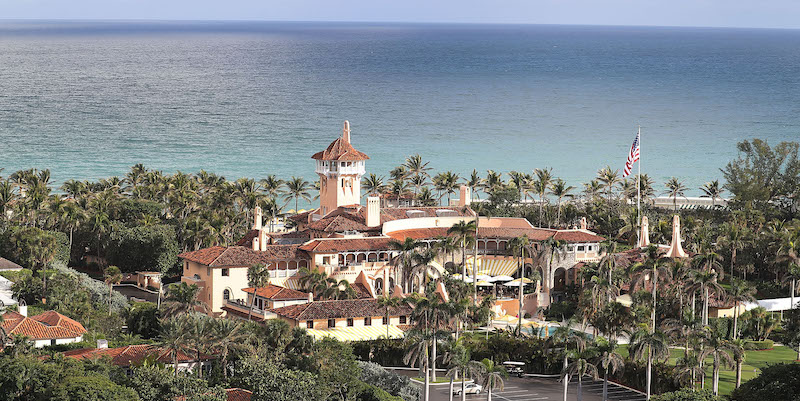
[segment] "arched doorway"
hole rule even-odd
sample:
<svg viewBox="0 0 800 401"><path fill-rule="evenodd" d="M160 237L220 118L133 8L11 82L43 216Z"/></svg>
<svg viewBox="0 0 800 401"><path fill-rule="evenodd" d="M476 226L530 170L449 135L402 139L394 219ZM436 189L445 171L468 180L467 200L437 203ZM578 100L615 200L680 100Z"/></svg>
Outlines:
<svg viewBox="0 0 800 401"><path fill-rule="evenodd" d="M554 277L553 286L554 290L559 291L564 291L567 284L566 277L566 270L563 268L557 268L554 273Z"/></svg>

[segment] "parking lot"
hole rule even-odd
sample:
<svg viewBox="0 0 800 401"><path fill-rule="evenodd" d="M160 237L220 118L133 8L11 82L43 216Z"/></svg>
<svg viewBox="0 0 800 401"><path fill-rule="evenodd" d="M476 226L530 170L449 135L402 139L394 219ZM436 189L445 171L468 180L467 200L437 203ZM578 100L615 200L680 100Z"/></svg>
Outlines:
<svg viewBox="0 0 800 401"><path fill-rule="evenodd" d="M510 377L505 380L505 387L503 391L492 391L492 398L501 401L526 401L563 400L563 384L554 378L522 377L524 378ZM642 401L646 399L643 394L609 383L609 399L617 401ZM602 401L602 380L594 381L589 379L583 381L583 400L590 401ZM431 385L431 401L448 401L449 384ZM568 400L575 400L577 396L577 383L574 379L568 386ZM467 400L486 400L486 392L477 395L471 394L467 395ZM460 400L459 396L454 396L454 400Z"/></svg>

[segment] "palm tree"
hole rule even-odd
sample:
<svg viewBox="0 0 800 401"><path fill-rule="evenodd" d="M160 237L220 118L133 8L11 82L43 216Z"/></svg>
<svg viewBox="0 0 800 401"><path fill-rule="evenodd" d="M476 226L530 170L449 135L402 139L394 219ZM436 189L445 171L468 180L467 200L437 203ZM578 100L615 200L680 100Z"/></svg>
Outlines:
<svg viewBox="0 0 800 401"><path fill-rule="evenodd" d="M229 366L228 361L231 353L243 349L243 341L247 335L245 331L244 326L235 320L227 319L215 319L214 321L211 348L215 355L219 356L223 371L224 378L227 379Z"/></svg>
<svg viewBox="0 0 800 401"><path fill-rule="evenodd" d="M192 353L191 340L190 336L191 332L187 318L173 317L162 321L161 326L161 330L156 343L159 347L167 351L173 362L174 367L175 377L178 377L178 366L179 354Z"/></svg>
<svg viewBox="0 0 800 401"><path fill-rule="evenodd" d="M310 193L311 187L311 183L305 180L301 177L293 177L285 185L285 199L288 200L294 199L295 205L295 214L299 214L298 210L299 206L299 200L301 199L307 202L311 202L311 197Z"/></svg>
<svg viewBox="0 0 800 401"><path fill-rule="evenodd" d="M122 274L120 270L117 266L108 266L104 272L104 281L109 289L108 303L109 309L109 316L113 315L112 314L111 306L111 302L113 291L113 286L120 283L122 279Z"/></svg>
<svg viewBox="0 0 800 401"><path fill-rule="evenodd" d="M606 166L597 172L597 179L601 184L601 188L606 192L607 202L610 207L611 202L611 198L613 194L614 187L618 185L621 181L617 170L612 170L610 166Z"/></svg>
<svg viewBox="0 0 800 401"><path fill-rule="evenodd" d="M274 175L269 175L258 182L265 193L269 198L275 199L284 193L285 180L279 179Z"/></svg>
<svg viewBox="0 0 800 401"><path fill-rule="evenodd" d="M727 291L727 299L734 303L734 316L733 335L734 339L738 339L738 319L740 312L740 305L745 302L754 302L756 290L753 286L746 281L738 279L733 279L729 288Z"/></svg>
<svg viewBox="0 0 800 401"><path fill-rule="evenodd" d="M345 279L340 280L337 282L334 278L329 278L328 281L330 284L323 294L323 297L327 299L334 300L353 299L358 296L356 292L350 284L350 282Z"/></svg>
<svg viewBox="0 0 800 401"><path fill-rule="evenodd" d="M206 312L208 308L206 304L198 299L200 288L195 284L190 285L184 282L174 283L169 285L167 295L165 299L166 303L166 316L173 316L183 314L190 314L199 308Z"/></svg>
<svg viewBox="0 0 800 401"><path fill-rule="evenodd" d="M700 187L701 191L705 194L700 197L710 197L712 200L712 206L715 206L716 199L721 199L721 195L724 191L720 185L719 180L714 180L704 184L704 185Z"/></svg>
<svg viewBox="0 0 800 401"><path fill-rule="evenodd" d="M186 322L187 326L190 331L189 336L190 345L189 346L196 354L196 359L199 363L202 359L202 354L207 353L210 349L213 327L215 323L214 319L205 315L196 314L186 316ZM197 371L199 377L202 377L203 370L202 363Z"/></svg>
<svg viewBox="0 0 800 401"><path fill-rule="evenodd" d="M466 349L460 342L456 341L450 349L448 355L447 361L448 365L448 369L444 375L450 379L449 394L449 401L453 401L453 386L454 380L458 378L464 367L464 365L470 362L468 351ZM464 380L462 377L462 397L465 397L464 393Z"/></svg>
<svg viewBox="0 0 800 401"><path fill-rule="evenodd" d="M495 172L494 170L487 170L487 175L483 182L482 186L484 191L487 195L499 188L505 185L502 177L502 173Z"/></svg>
<svg viewBox="0 0 800 401"><path fill-rule="evenodd" d="M582 401L582 377L587 374L591 376L593 380L597 380L598 376L598 368L587 360L584 357L581 352L572 352L573 356L573 361L566 368L562 369L563 380L569 381L569 379L572 375L576 375L578 380L577 393L577 400ZM567 393L567 388L565 385L564 390L564 398L566 401Z"/></svg>
<svg viewBox="0 0 800 401"><path fill-rule="evenodd" d="M657 247L652 245L647 248L645 253L646 257L644 263L637 263L631 266L630 271L631 280L630 289L634 291L644 286L646 281L649 281L652 287L651 293L652 295L651 326L651 331L655 331L656 327L656 299L657 288L659 284L668 284L672 279L671 274L672 272L667 263L667 259L659 256Z"/></svg>
<svg viewBox="0 0 800 401"><path fill-rule="evenodd" d="M394 250L399 252L399 255L395 259L395 263L400 266L402 273L403 285L404 291L408 291L408 281L410 276L412 260L411 256L413 251L420 246L420 243L413 238L407 237L404 241L390 240L388 244L390 250Z"/></svg>
<svg viewBox="0 0 800 401"><path fill-rule="evenodd" d="M429 172L432 168L428 166L429 162L423 162L422 158L419 154L415 154L415 155L407 157L405 161L404 166L408 172L412 177L424 177L429 175L428 171ZM415 185L414 197L419 190L419 186Z"/></svg>
<svg viewBox="0 0 800 401"><path fill-rule="evenodd" d="M713 394L718 396L719 373L721 363L732 368L734 365L734 360L727 351L733 352L735 348L716 330L706 327L702 338L703 342L703 348L698 357L703 360L710 356L713 358L713 372L712 376L713 388Z"/></svg>
<svg viewBox="0 0 800 401"><path fill-rule="evenodd" d="M498 388L503 392L505 384L503 378L507 376L506 370L500 365L496 365L492 360L485 358L481 362L484 366L483 388L487 390L487 401L492 401L492 389Z"/></svg>
<svg viewBox="0 0 800 401"><path fill-rule="evenodd" d="M400 306L402 302L401 298L394 296L389 295L387 290L384 295L378 297L377 301L378 305L385 309L384 324L387 330L386 339L390 338L390 310L395 310Z"/></svg>
<svg viewBox="0 0 800 401"><path fill-rule="evenodd" d="M797 281L800 276L800 230L798 230L790 235L785 236L778 251L778 262L782 262L786 264L786 270L785 279L787 282L791 282L790 294L791 298L791 308L795 307L794 297Z"/></svg>
<svg viewBox="0 0 800 401"><path fill-rule="evenodd" d="M317 296L321 296L329 286L328 275L323 271L310 270L306 267L301 267L299 273L299 277L298 282L305 292L310 292Z"/></svg>
<svg viewBox="0 0 800 401"><path fill-rule="evenodd" d="M731 254L730 265L730 270L731 280L734 276L734 270L737 254L737 250L742 248L746 245L747 229L734 222L722 224L723 237L722 235L719 242L726 244L730 249Z"/></svg>
<svg viewBox="0 0 800 401"><path fill-rule="evenodd" d="M729 347L728 349L732 352L732 356L735 364L736 369L735 388L739 388L741 386L742 370L742 366L744 362L746 357L745 348L745 341L740 339L734 339L729 341Z"/></svg>
<svg viewBox="0 0 800 401"><path fill-rule="evenodd" d="M414 262L414 266L411 273L413 283L413 278L421 276L420 283L420 291L422 291L427 283L429 276L440 273L432 265L438 254L436 248L430 248L423 250L415 250L411 256Z"/></svg>
<svg viewBox="0 0 800 401"><path fill-rule="evenodd" d="M624 358L619 354L616 339L613 338L608 340L601 339L598 342L598 350L599 354L596 358L596 366L602 367L604 373L603 394L602 392L603 401L608 401L608 376L609 372L615 373L616 372L624 367Z"/></svg>
<svg viewBox="0 0 800 401"><path fill-rule="evenodd" d="M430 360L429 349L430 341L430 337L423 332L416 331L408 333L413 339L403 358L403 363L404 363L412 367L419 366L420 374L424 374L424 396L423 401L429 401L430 378L429 374Z"/></svg>
<svg viewBox="0 0 800 401"><path fill-rule="evenodd" d="M631 341L630 352L634 360L640 361L645 360L647 364L646 371L646 396L649 401L651 395L652 371L652 366L654 361L666 360L669 356L668 342L665 334L660 331L653 331L643 326L633 334Z"/></svg>
<svg viewBox="0 0 800 401"><path fill-rule="evenodd" d="M370 173L369 175L362 178L361 186L364 191L366 196L372 196L381 194L385 189L384 176L378 176L374 173Z"/></svg>
<svg viewBox="0 0 800 401"><path fill-rule="evenodd" d="M590 180L590 182L582 184L584 188L583 191L584 195L587 200L591 201L595 200L602 190L603 186L599 181L595 179L596 180Z"/></svg>
<svg viewBox="0 0 800 401"><path fill-rule="evenodd" d="M535 178L533 182L533 189L539 197L539 224L542 225L542 217L544 201L544 197L550 187L553 180L552 169L550 168L540 169L538 168L533 171Z"/></svg>
<svg viewBox="0 0 800 401"><path fill-rule="evenodd" d="M574 317L564 321L559 325L545 342L545 347L547 350L552 349L557 349L558 346L562 346L562 348L564 358L561 379L564 387L565 401L569 379L565 371L569 365L570 347L579 353L586 348L587 339L585 333L573 329L575 322Z"/></svg>
<svg viewBox="0 0 800 401"><path fill-rule="evenodd" d="M473 197L477 196L477 189L482 186L483 180L474 168L469 178L466 181L466 185L470 187L471 191Z"/></svg>
<svg viewBox="0 0 800 401"><path fill-rule="evenodd" d="M673 203L674 209L677 213L677 196L685 197L685 192L687 188L679 179L675 177L671 177L665 184L666 189L668 190L664 193L673 199Z"/></svg>
<svg viewBox="0 0 800 401"><path fill-rule="evenodd" d="M713 293L719 295L724 294L724 288L717 282L717 272L713 269L708 270L693 270L690 274L690 280L688 288L691 292L695 292L700 291L703 297L704 302L703 306L702 323L704 325L708 325L708 314L710 299L710 295Z"/></svg>
<svg viewBox="0 0 800 401"><path fill-rule="evenodd" d="M57 238L51 233L42 231L35 234L34 241L34 245L31 250L31 255L36 265L41 268L42 272L43 286L43 294L47 294L47 285L48 267L55 257L57 249Z"/></svg>
<svg viewBox="0 0 800 401"><path fill-rule="evenodd" d="M266 265L262 263L257 263L249 266L247 270L247 278L249 287L253 288L253 292L250 307L248 311L248 321L251 320L254 305L257 295L259 289L265 287L269 284L270 274Z"/></svg>
<svg viewBox="0 0 800 401"><path fill-rule="evenodd" d="M507 243L507 251L517 259L517 269L520 273L520 282L518 294L519 298L518 321L517 332L520 336L522 333L522 322L524 313L523 306L524 291L525 267L525 251L530 247L530 242L526 234L522 236L513 238Z"/></svg>
<svg viewBox="0 0 800 401"><path fill-rule="evenodd" d="M469 353L469 351L460 346L464 351L456 353L451 359L450 370L446 373L450 377L460 374L461 378L461 400L466 401L465 385L468 376L476 382L480 381L485 371L485 365L477 361L471 360Z"/></svg>
<svg viewBox="0 0 800 401"><path fill-rule="evenodd" d="M447 231L447 235L454 235L460 243L461 247L462 260L461 264L462 272L461 270L462 278L466 276L466 246L474 240L473 234L476 232L476 221L464 221L462 220L451 226ZM473 260L473 269L477 268L477 262Z"/></svg>
<svg viewBox="0 0 800 401"><path fill-rule="evenodd" d="M551 185L550 190L550 194L557 198L557 226L559 226L561 222L561 206L563 198L571 198L575 195L570 194L574 190L575 186L568 186L564 180L558 177Z"/></svg>

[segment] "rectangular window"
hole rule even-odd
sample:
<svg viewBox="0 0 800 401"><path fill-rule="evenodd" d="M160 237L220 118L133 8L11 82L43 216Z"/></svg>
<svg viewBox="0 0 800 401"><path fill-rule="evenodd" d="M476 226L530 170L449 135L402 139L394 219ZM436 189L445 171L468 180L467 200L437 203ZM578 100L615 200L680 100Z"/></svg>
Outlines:
<svg viewBox="0 0 800 401"><path fill-rule="evenodd" d="M585 250L585 246L581 245L577 246L577 251L579 252L583 252Z"/></svg>
<svg viewBox="0 0 800 401"><path fill-rule="evenodd" d="M347 325L348 327L352 327L353 325L353 318L348 318L347 321Z"/></svg>
<svg viewBox="0 0 800 401"><path fill-rule="evenodd" d="M405 316L400 316L399 319L399 323L402 324L406 324L407 322L407 317Z"/></svg>
<svg viewBox="0 0 800 401"><path fill-rule="evenodd" d="M371 317L366 317L364 320L364 325L367 326L371 326L371 321L372 321Z"/></svg>
<svg viewBox="0 0 800 401"><path fill-rule="evenodd" d="M382 325L386 325L389 324L386 318L387 317L381 317L381 321Z"/></svg>
<svg viewBox="0 0 800 401"><path fill-rule="evenodd" d="M306 323L306 328L309 329L313 329L314 325L314 324L313 320L308 320Z"/></svg>
<svg viewBox="0 0 800 401"><path fill-rule="evenodd" d="M221 275L224 276L229 276L229 269L227 268L223 268L221 272Z"/></svg>
<svg viewBox="0 0 800 401"><path fill-rule="evenodd" d="M209 267L207 267L207 276L211 276L211 268Z"/></svg>
<svg viewBox="0 0 800 401"><path fill-rule="evenodd" d="M330 264L330 260L331 260L330 256L326 256L324 257L323 258L323 264Z"/></svg>
<svg viewBox="0 0 800 401"><path fill-rule="evenodd" d="M185 270L189 270L189 265L187 261L186 262L185 260L184 265Z"/></svg>
<svg viewBox="0 0 800 401"><path fill-rule="evenodd" d="M328 319L328 328L334 328L335 326L335 319Z"/></svg>

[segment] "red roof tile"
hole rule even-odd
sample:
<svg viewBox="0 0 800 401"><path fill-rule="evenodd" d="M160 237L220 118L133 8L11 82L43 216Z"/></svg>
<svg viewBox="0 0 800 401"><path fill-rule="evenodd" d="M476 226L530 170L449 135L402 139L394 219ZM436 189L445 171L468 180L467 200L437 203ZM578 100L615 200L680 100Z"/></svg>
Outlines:
<svg viewBox="0 0 800 401"><path fill-rule="evenodd" d="M9 311L3 314L3 321L2 326L8 335L22 335L37 340L75 338L80 337L88 331L79 323L65 316L53 311L49 311L32 317L26 317L16 312Z"/></svg>
<svg viewBox="0 0 800 401"><path fill-rule="evenodd" d="M537 241L542 241L554 236L558 240L562 240L568 242L600 242L605 239L597 235L581 231L561 231L549 229L537 228L490 227L478 227L478 236L481 238L504 238L508 239L518 237L526 234L530 240ZM443 236L447 236L447 228L442 227L426 228L402 230L386 233L394 239L403 240L406 238L421 239L431 239Z"/></svg>
<svg viewBox="0 0 800 401"><path fill-rule="evenodd" d="M257 296L267 299L276 300L299 300L308 299L308 294L306 293L279 286L270 284L265 287L261 287L256 290L253 288L244 288L243 291L250 293L255 292Z"/></svg>
<svg viewBox="0 0 800 401"><path fill-rule="evenodd" d="M183 253L178 256L183 259L196 262L211 267L225 267L229 266L240 267L249 266L256 263L260 263L271 264L278 261L287 260L308 260L309 256L303 251L299 249L300 245L268 245L265 251L256 251L249 247L240 246L220 247L215 247L203 249L196 251ZM215 255L212 259L209 255Z"/></svg>
<svg viewBox="0 0 800 401"><path fill-rule="evenodd" d="M300 249L310 252L321 253L331 253L345 251L371 251L388 250L391 238L381 237L366 237L362 238L342 238L320 239L313 240L301 246Z"/></svg>
<svg viewBox="0 0 800 401"><path fill-rule="evenodd" d="M123 347L113 348L91 348L74 350L68 351L63 353L65 357L76 359L101 358L106 357L111 358L112 365L126 367L141 364L148 356L154 355L157 361L166 364L173 363L172 357L167 350L148 344L141 344L139 345L131 345ZM196 362L197 358L181 352L178 355L178 363ZM210 360L209 356L201 356L201 360Z"/></svg>
<svg viewBox="0 0 800 401"><path fill-rule="evenodd" d="M360 161L370 159L367 155L355 149L350 142L342 137L339 137L331 143L324 151L316 153L312 156L312 159L331 161Z"/></svg>
<svg viewBox="0 0 800 401"><path fill-rule="evenodd" d="M225 389L227 396L227 401L250 401L252 396L252 392L251 391L239 388Z"/></svg>

